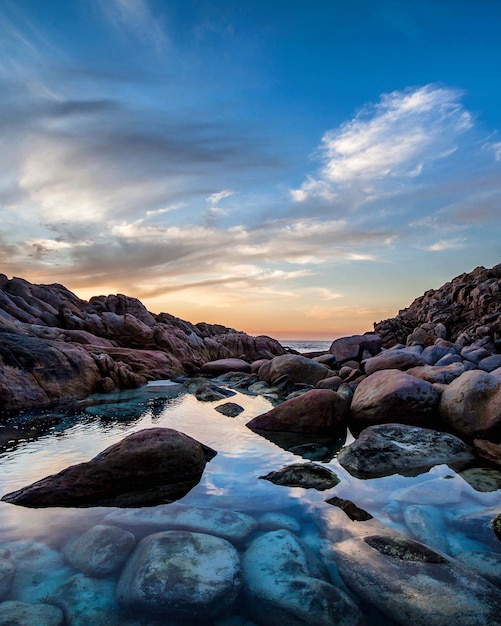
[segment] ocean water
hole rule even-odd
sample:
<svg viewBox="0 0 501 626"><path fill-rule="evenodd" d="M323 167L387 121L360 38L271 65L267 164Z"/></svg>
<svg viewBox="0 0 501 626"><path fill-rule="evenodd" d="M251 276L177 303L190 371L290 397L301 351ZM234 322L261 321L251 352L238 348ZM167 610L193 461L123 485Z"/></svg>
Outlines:
<svg viewBox="0 0 501 626"><path fill-rule="evenodd" d="M338 508L325 502L333 496L353 501L392 531L416 539L416 532L427 532L427 546L455 556L466 550L497 555L501 560L501 545L492 531L468 526L459 529L452 520L501 504L501 490L478 491L446 465L439 465L414 477L395 475L365 480L352 477L337 461L337 451L354 440L350 435L325 447L316 462L336 473L340 483L326 491L276 485L259 477L289 464L310 462L311 446L280 445L249 430L245 423L273 406L265 397L238 393L227 400L203 403L167 380L139 389L98 396L59 409L28 412L4 422L0 428L0 496L13 491L73 464L89 460L108 446L141 429L161 426L179 430L216 450L217 454L207 465L201 480L179 503L187 505L213 507L251 515L260 525L253 537L265 532L264 520L271 514L285 527L294 528L294 533L325 563L325 549L365 522L353 522ZM0 550L15 551L33 541L18 556L15 584L0 600L20 600L33 604L43 603L60 605L61 586L80 572L65 561L65 546L117 510L112 507L30 509L0 502ZM117 603L114 592L120 572L101 579L82 578L88 586L73 592L72 601L79 619L68 608L65 624L174 626L181 623L143 609L132 615ZM438 490L425 507L427 528L419 530L406 522L405 505L396 495L406 488L423 485L432 479ZM229 616L203 620L195 616L192 623L210 626L250 626L257 623L252 608L239 596ZM381 614L354 596L363 609L368 626L391 626L394 622L391 616ZM230 400L244 408L235 419L222 415L214 408ZM457 497L451 498L451 476L460 486ZM331 563L328 567L334 584L341 584ZM149 533L147 529L137 528L137 539ZM237 545L241 555L246 545Z"/></svg>
<svg viewBox="0 0 501 626"><path fill-rule="evenodd" d="M291 348L295 350L300 353L317 352L327 352L331 345L333 340L280 340L281 345L285 347Z"/></svg>

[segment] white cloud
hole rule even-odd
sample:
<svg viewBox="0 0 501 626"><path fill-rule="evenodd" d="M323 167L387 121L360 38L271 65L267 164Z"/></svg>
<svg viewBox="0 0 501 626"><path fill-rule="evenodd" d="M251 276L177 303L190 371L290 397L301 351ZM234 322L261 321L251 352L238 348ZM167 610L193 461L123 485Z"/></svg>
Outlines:
<svg viewBox="0 0 501 626"><path fill-rule="evenodd" d="M352 120L339 128L325 132L319 151L320 158L323 164L316 176L309 177L299 189L292 189L291 196L297 202L304 201L310 197L321 197L330 201L345 190L355 187L365 197L384 190L384 182L389 180L393 186L397 180L406 181L419 177L428 163L445 158L456 150L455 140L473 126L472 115L462 107L460 100L461 93L456 90L430 85L412 90L398 91L383 95L379 103L363 110Z"/></svg>
<svg viewBox="0 0 501 626"><path fill-rule="evenodd" d="M212 194L207 197L206 201L213 207L217 206L222 199L233 196L236 192L230 189L224 189L224 190Z"/></svg>
<svg viewBox="0 0 501 626"><path fill-rule="evenodd" d="M453 238L455 239L443 239L439 240L432 244L428 246L423 247L424 250L434 252L438 252L446 250L456 249L460 249L465 247L466 239Z"/></svg>
<svg viewBox="0 0 501 626"><path fill-rule="evenodd" d="M146 43L151 43L159 51L163 50L169 45L169 40L164 30L162 23L153 14L147 0L101 0L101 5L104 12L108 19L114 27L120 30L124 29Z"/></svg>

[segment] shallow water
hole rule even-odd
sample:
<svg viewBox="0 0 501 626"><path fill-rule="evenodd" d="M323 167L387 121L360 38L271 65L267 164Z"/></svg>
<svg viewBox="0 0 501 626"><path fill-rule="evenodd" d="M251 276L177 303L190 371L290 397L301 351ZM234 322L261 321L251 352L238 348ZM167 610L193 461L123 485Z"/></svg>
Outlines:
<svg viewBox="0 0 501 626"><path fill-rule="evenodd" d="M466 551L501 553L501 543L487 529L481 532L472 524L464 522L461 527L453 521L467 513L501 505L501 490L478 491L447 466L441 465L412 478L396 475L366 480L354 478L338 464L335 456L321 463L335 472L341 481L328 491L278 486L258 477L289 464L309 461L248 430L245 424L253 417L270 409L271 405L265 398L238 393L227 400L205 403L182 391L180 386L164 381L140 389L99 396L51 411L28 412L6 421L0 428L0 494L3 495L73 464L88 460L107 447L135 431L157 426L173 428L185 433L216 450L217 454L207 465L200 483L181 500L182 504L216 507L246 513L259 520L268 512L284 514L289 524L297 524L296 534L321 556L322 544L338 540L346 530L364 522L352 522L336 507L324 501L333 496L351 500L394 531L424 542L432 548L454 556ZM30 509L0 502L0 545L17 540L35 540L61 551L69 539L103 520L112 508L68 509L58 508ZM245 409L238 417L230 418L215 411L215 407L228 401L235 402ZM369 624L391 624L392 620L364 607ZM234 624L244 624L249 618L245 607L237 605ZM108 616L92 615L93 624L108 624ZM52 575L61 576L49 569L43 573L46 587ZM28 594L29 601L35 602L41 599ZM106 578L98 584L112 585ZM345 446L354 439L348 434ZM430 479L434 481L429 489L425 485ZM65 570L65 577L76 572ZM68 623L86 623L68 619ZM148 622L132 621L133 625Z"/></svg>

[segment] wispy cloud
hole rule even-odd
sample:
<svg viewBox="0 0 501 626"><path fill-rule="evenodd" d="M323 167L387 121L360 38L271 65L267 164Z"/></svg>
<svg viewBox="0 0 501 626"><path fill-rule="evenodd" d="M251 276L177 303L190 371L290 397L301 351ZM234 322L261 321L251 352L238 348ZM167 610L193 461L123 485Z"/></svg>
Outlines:
<svg viewBox="0 0 501 626"><path fill-rule="evenodd" d="M155 16L147 0L100 0L101 6L104 13L109 20L116 29L124 31L133 35L139 39L144 43L152 44L159 52L164 51L169 47L169 38L162 21L159 17Z"/></svg>

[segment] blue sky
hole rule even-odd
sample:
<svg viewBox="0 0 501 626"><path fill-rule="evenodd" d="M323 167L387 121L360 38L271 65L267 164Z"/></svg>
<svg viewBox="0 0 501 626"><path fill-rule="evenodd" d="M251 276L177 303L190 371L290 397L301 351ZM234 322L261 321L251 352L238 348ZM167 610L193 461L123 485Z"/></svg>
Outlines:
<svg viewBox="0 0 501 626"><path fill-rule="evenodd" d="M238 0L0 0L0 272L38 282L61 282L84 298L105 293L124 293L140 298L152 312L165 311L191 321L220 323L256 334L265 333L280 338L330 338L372 329L372 323L393 316L425 291L479 265L489 267L501 261L501 3L497 0L372 1Z"/></svg>

